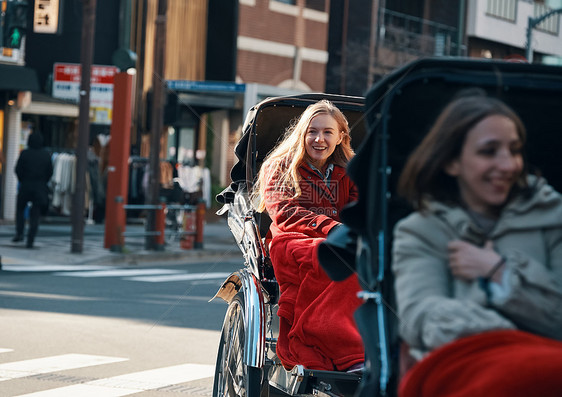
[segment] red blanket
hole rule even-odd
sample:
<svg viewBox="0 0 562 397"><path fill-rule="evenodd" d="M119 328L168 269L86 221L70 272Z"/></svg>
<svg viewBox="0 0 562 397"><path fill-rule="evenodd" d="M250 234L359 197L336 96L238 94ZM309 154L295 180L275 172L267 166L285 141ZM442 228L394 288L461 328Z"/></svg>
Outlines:
<svg viewBox="0 0 562 397"><path fill-rule="evenodd" d="M562 395L562 343L520 331L507 330L489 332L460 339L434 351L412 368L400 383L399 397L470 397L479 396L508 397L558 397Z"/></svg>
<svg viewBox="0 0 562 397"><path fill-rule="evenodd" d="M300 233L281 233L273 238L270 248L270 254L281 293L278 314L280 318L280 333L277 345L277 354L287 370L299 364L311 369L330 370L344 370L355 364L364 361L364 350L360 336L352 315L362 302L355 295L361 289L355 275L341 282L334 282L329 278L319 264L317 257L318 246L324 238L312 238Z"/></svg>

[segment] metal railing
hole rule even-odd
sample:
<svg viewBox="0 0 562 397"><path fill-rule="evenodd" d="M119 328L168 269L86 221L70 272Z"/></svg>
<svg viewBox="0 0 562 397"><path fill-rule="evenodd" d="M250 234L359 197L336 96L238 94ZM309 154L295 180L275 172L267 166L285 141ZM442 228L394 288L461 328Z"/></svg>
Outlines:
<svg viewBox="0 0 562 397"><path fill-rule="evenodd" d="M131 204L126 204L122 206L126 210L131 210L135 209L144 210L149 210L162 211L166 208L164 204L158 205L153 205ZM124 237L131 237L136 236L134 237L147 236L159 236L164 234L163 230L150 231L144 230L146 231L128 231L130 232L125 231L120 234Z"/></svg>
<svg viewBox="0 0 562 397"><path fill-rule="evenodd" d="M166 205L166 233L165 238L167 243L173 243L178 238L180 239L185 236L195 236L197 233L195 222L191 225L185 225L186 217L190 216L197 210L197 206L184 204L185 205L175 204Z"/></svg>
<svg viewBox="0 0 562 397"><path fill-rule="evenodd" d="M382 9L383 23L381 27L380 36L382 45L398 52L406 52L418 56L447 56L456 54L458 44L454 41L458 30L454 27L386 9Z"/></svg>

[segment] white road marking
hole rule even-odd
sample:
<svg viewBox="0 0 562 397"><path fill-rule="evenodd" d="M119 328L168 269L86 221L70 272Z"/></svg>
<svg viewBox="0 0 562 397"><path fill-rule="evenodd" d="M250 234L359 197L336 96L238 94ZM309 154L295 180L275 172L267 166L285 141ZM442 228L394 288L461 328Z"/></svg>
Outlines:
<svg viewBox="0 0 562 397"><path fill-rule="evenodd" d="M98 301L101 299L99 298L70 295L50 294L42 293L25 292L19 291L0 291L0 296L4 296L14 298L16 297L45 299L56 300L85 301Z"/></svg>
<svg viewBox="0 0 562 397"><path fill-rule="evenodd" d="M131 277L125 279L127 280L133 281L150 282L159 282L182 281L195 281L215 279L223 279L229 276L231 272L211 272L207 273L186 273L182 274L162 275L151 276L137 277Z"/></svg>
<svg viewBox="0 0 562 397"><path fill-rule="evenodd" d="M62 355L35 359L26 360L15 362L0 364L0 381L10 380L30 376L54 372L105 364L119 362L129 360L125 358L102 356L79 354L66 354Z"/></svg>
<svg viewBox="0 0 562 397"><path fill-rule="evenodd" d="M214 376L214 365L188 364L174 366L137 372L89 382L22 395L19 397L73 397L77 396L86 397L118 397L156 389L176 384L188 382Z"/></svg>
<svg viewBox="0 0 562 397"><path fill-rule="evenodd" d="M153 275L176 274L183 272L179 270L165 269L150 269L115 269L95 271L73 272L63 272L53 273L54 275L59 276L82 277L86 278L107 277L128 277L146 275Z"/></svg>
<svg viewBox="0 0 562 397"><path fill-rule="evenodd" d="M75 271L96 270L111 269L111 267L98 265L66 265L44 264L4 264L4 258L2 258L3 263L2 268L3 271L26 272L52 272Z"/></svg>
<svg viewBox="0 0 562 397"><path fill-rule="evenodd" d="M4 353L13 351L13 349L1 348L0 349L0 353Z"/></svg>

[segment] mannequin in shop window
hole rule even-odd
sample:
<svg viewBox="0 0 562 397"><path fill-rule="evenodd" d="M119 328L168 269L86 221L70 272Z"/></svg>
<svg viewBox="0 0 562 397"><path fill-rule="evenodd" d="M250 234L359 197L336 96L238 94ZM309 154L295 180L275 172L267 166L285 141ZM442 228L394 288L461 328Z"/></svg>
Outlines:
<svg viewBox="0 0 562 397"><path fill-rule="evenodd" d="M29 203L31 204L29 211L29 225L26 244L26 248L32 248L38 230L40 216L46 214L49 206L49 192L48 183L52 176L53 172L53 168L50 155L47 151L43 149L43 138L40 132L34 132L28 136L27 148L22 151L17 161L15 170L19 183L16 210L16 234L12 241L17 242L23 241L24 237L25 217L25 213Z"/></svg>

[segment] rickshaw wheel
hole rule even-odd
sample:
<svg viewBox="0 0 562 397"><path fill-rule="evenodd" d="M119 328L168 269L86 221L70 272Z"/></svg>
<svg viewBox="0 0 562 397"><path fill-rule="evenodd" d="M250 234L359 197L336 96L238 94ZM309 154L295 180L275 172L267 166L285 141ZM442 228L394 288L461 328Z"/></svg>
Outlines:
<svg viewBox="0 0 562 397"><path fill-rule="evenodd" d="M214 379L213 392L214 397L233 396L259 397L261 393L262 373L263 371L259 368L248 366L243 363L245 337L244 304L244 295L239 293L235 297L230 303L225 318L222 329L217 359ZM265 389L263 396L268 394Z"/></svg>

